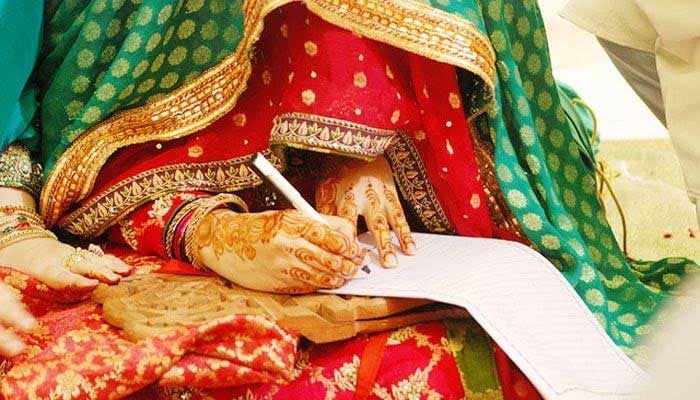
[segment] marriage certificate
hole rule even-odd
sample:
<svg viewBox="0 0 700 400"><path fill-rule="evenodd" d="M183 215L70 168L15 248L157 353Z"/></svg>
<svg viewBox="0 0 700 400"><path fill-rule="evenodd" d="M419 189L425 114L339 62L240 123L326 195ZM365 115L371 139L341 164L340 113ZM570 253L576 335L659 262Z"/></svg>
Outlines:
<svg viewBox="0 0 700 400"><path fill-rule="evenodd" d="M465 308L526 375L546 400L635 399L647 378L645 373L614 344L565 278L548 260L533 250L518 243L499 240L423 234L414 234L418 248L416 257L399 255L399 268L385 269L379 266L375 250L370 274L361 273L342 288L326 292L348 295L414 298L428 299ZM371 243L370 236L364 235L360 238L365 243Z"/></svg>

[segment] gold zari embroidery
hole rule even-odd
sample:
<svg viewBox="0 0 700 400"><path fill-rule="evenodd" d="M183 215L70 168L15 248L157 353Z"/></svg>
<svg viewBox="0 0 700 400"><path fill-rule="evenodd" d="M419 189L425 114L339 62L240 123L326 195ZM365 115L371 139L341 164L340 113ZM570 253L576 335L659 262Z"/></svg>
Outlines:
<svg viewBox="0 0 700 400"><path fill-rule="evenodd" d="M395 180L403 198L409 202L414 212L428 231L435 233L455 233L455 229L449 221L428 179L425 169L416 149L405 134L401 134L398 139L386 152L386 157L389 162L394 173Z"/></svg>
<svg viewBox="0 0 700 400"><path fill-rule="evenodd" d="M59 224L61 228L73 234L89 238L98 236L125 216L151 199L158 198L172 192L188 190L198 190L214 192L230 192L259 185L263 182L247 165L250 155L229 160L195 164L185 163L166 166L146 171L117 183L65 217ZM268 152L264 152L278 169L282 169L282 162L276 157Z"/></svg>
<svg viewBox="0 0 700 400"><path fill-rule="evenodd" d="M279 144L287 146L367 159L371 159L383 154L396 135L396 131L378 129L348 121L308 114L297 113L281 114L275 118L271 138L271 144Z"/></svg>
<svg viewBox="0 0 700 400"><path fill-rule="evenodd" d="M243 39L234 53L196 79L158 100L140 107L117 114L81 135L59 159L49 175L41 193L40 206L42 217L52 226L71 205L87 196L92 189L101 167L114 152L126 146L151 141L167 141L182 137L205 127L232 109L245 87L252 68L249 56L251 49L261 34L265 16L273 10L286 4L292 0L245 0L243 7L244 16ZM469 20L432 8L417 1L399 0L304 0L310 10L329 22L371 38L440 62L448 63L470 71L484 82L478 87L484 94L482 103L489 103L493 91L495 75L495 54L487 38Z"/></svg>

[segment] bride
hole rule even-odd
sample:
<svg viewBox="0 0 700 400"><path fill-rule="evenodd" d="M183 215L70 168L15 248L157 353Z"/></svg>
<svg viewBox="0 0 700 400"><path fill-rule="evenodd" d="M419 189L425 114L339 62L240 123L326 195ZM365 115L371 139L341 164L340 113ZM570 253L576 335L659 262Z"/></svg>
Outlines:
<svg viewBox="0 0 700 400"><path fill-rule="evenodd" d="M38 383L49 393L69 377L40 359L66 333L83 325L55 326L56 318L102 320L98 307L87 317L78 311L97 283L115 284L133 270L124 261L92 244L87 250L71 246L87 240L127 246L140 256L181 260L190 273L213 272L241 286L267 292L297 294L341 286L356 273L366 255L357 242L357 228L371 232L384 267L399 268L396 253L419 253L410 231L499 238L527 243L560 269L614 341L632 354L640 337L651 331L650 320L668 294L695 265L680 259L645 262L627 259L617 245L597 196L588 115L552 77L544 29L535 1L390 1L56 0L28 6L0 0L0 19L9 29L0 47L9 57L0 111L3 151L0 161L0 264L9 267L0 292L4 306L0 318L11 330L0 330L0 349L6 356L2 393L8 398L20 398ZM263 398L305 395L345 398L361 392L357 375L344 384L327 382L353 368L371 342L386 348L365 396L383 398L537 398L536 392L477 326L447 322L421 324L406 330L305 349L308 358L292 380L254 380L211 392L188 380L189 396L229 398L237 394ZM256 152L263 152L329 221L325 226L291 209L246 165ZM119 390L120 396L144 394L144 386L161 381L174 359L149 378L129 386L115 376L103 384L77 384L76 397ZM83 303L59 308L33 308L37 321L27 311L26 281L38 280L64 301ZM37 345L26 349L19 335L29 341L40 330L52 332ZM26 377L43 368L49 376L39 383ZM391 243L392 232L399 238L399 249ZM140 372L150 361L142 358Z"/></svg>

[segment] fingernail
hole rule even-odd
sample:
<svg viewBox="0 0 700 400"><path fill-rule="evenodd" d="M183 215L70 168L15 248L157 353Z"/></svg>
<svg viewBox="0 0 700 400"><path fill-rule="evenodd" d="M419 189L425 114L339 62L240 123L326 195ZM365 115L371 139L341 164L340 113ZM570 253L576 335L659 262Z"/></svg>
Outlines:
<svg viewBox="0 0 700 400"><path fill-rule="evenodd" d="M410 255L414 255L416 252L416 248L415 244L411 243L408 243L405 250L406 254Z"/></svg>
<svg viewBox="0 0 700 400"><path fill-rule="evenodd" d="M100 283L100 281L95 279L87 279L86 277L86 279L79 282L76 282L75 286L76 286L82 289L85 289L97 287Z"/></svg>
<svg viewBox="0 0 700 400"><path fill-rule="evenodd" d="M395 254L388 254L384 259L384 266L388 268L394 268L398 267L398 260Z"/></svg>
<svg viewBox="0 0 700 400"><path fill-rule="evenodd" d="M361 263L362 265L366 265L370 263L371 259L371 258L368 252L365 252L364 256Z"/></svg>

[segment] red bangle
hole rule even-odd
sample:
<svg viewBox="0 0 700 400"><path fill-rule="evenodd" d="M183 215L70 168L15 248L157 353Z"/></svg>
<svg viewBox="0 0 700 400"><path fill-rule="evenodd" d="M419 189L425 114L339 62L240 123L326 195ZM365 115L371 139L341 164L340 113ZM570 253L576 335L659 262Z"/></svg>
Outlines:
<svg viewBox="0 0 700 400"><path fill-rule="evenodd" d="M184 216L178 225L175 230L173 241L173 254L174 258L184 261L189 262L184 255L183 246L183 240L185 232L187 225L190 220L192 216L193 211L190 211Z"/></svg>

